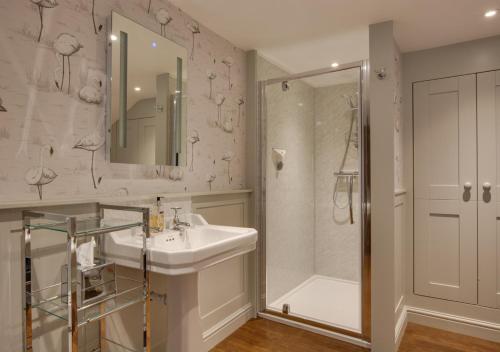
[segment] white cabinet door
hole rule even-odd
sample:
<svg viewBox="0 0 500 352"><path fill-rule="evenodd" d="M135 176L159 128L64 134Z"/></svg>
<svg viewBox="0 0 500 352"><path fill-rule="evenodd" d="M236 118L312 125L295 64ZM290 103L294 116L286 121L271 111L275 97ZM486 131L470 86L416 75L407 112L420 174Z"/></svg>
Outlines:
<svg viewBox="0 0 500 352"><path fill-rule="evenodd" d="M499 197L500 175L500 71L478 74L477 82L478 96L478 218L478 269L479 279L478 283L479 305L500 309L500 201Z"/></svg>
<svg viewBox="0 0 500 352"><path fill-rule="evenodd" d="M476 74L430 81L415 83L413 100L414 106L414 243L414 289L416 294L469 303L477 304L477 189L476 106Z"/></svg>

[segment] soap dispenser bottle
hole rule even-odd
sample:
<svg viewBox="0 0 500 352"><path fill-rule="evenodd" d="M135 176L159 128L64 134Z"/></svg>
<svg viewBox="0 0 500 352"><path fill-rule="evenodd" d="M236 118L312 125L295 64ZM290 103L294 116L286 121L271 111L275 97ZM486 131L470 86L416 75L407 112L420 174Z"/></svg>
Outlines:
<svg viewBox="0 0 500 352"><path fill-rule="evenodd" d="M159 197L157 197L156 204L154 204L151 210L150 217L150 228L151 232L155 233L160 232L159 229Z"/></svg>
<svg viewBox="0 0 500 352"><path fill-rule="evenodd" d="M150 219L150 227L152 232L155 233L163 232L165 227L165 216L164 211L162 208L161 201L161 197L157 197L156 202L152 209Z"/></svg>
<svg viewBox="0 0 500 352"><path fill-rule="evenodd" d="M157 197L157 201L158 215L157 223L159 232L163 232L165 229L165 213L163 207L161 203L161 198L159 197Z"/></svg>

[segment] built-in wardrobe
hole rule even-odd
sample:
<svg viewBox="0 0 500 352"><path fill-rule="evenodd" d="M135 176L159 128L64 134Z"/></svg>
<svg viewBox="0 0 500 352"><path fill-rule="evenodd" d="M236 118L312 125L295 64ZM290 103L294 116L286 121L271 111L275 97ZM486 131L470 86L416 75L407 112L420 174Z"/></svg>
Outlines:
<svg viewBox="0 0 500 352"><path fill-rule="evenodd" d="M413 83L413 96L414 216L414 293L420 295L500 309L500 71L486 72Z"/></svg>

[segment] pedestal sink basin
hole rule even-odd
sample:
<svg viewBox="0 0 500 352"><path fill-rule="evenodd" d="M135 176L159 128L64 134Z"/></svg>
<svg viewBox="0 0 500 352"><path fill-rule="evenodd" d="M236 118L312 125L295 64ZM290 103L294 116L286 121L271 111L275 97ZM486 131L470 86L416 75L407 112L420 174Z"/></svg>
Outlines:
<svg viewBox="0 0 500 352"><path fill-rule="evenodd" d="M150 270L154 272L168 276L167 309L168 313L167 352L201 352L206 351L203 342L198 300L198 272L208 267L235 257L255 250L257 239L257 230L246 228L212 225L208 224L201 215L193 214L184 214L181 219L188 222L192 225L184 231L167 230L161 233L152 235L148 242L148 247L150 258ZM126 230L119 233L111 233L106 241L105 248L106 256L120 265L139 269L140 264L136 260L142 247L142 237L138 231Z"/></svg>

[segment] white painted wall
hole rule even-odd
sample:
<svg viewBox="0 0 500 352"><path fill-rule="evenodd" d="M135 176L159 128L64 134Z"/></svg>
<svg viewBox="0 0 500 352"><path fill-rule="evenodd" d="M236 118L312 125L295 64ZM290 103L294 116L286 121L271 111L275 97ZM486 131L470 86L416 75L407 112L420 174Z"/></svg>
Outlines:
<svg viewBox="0 0 500 352"><path fill-rule="evenodd" d="M395 242L394 199L395 180L394 145L394 119L396 107L394 97L397 91L397 69L395 59L398 54L398 49L394 41L393 30L393 21L370 25L370 107L371 189L372 287L372 351L377 352L395 352L395 328L396 322L394 317L395 287ZM375 70L385 69L388 75L382 80L378 79Z"/></svg>
<svg viewBox="0 0 500 352"><path fill-rule="evenodd" d="M402 60L400 51L396 50L394 54L394 77L395 83L393 104L394 104L393 114L394 124L394 185L395 189L394 196L395 200L394 207L394 242L395 296L394 309L396 322L395 331L395 339L396 345L398 348L404 333L406 326L406 312L405 308L406 298L405 257L406 239L406 235L408 223L406 214L407 210L407 202L406 185L403 175L405 160L404 161L403 134L404 124L402 116Z"/></svg>

